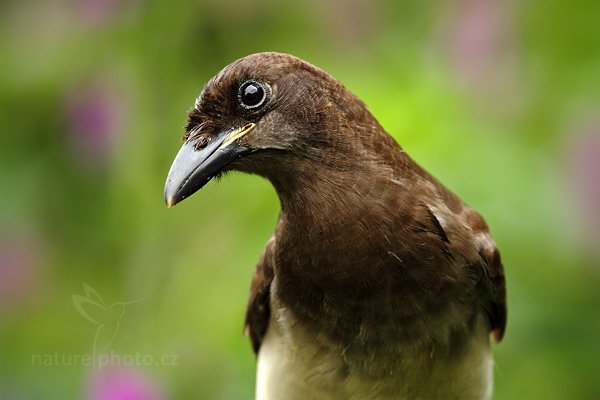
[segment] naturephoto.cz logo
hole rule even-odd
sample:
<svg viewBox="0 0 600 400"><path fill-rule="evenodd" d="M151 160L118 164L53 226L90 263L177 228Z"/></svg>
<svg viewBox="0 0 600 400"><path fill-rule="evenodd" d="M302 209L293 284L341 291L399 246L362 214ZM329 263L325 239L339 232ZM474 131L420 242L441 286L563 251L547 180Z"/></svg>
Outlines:
<svg viewBox="0 0 600 400"><path fill-rule="evenodd" d="M92 343L92 353L58 353L32 354L32 365L44 367L94 367L100 369L111 366L138 366L142 367L157 366L177 366L177 354L163 354L158 356L138 352L122 354L114 351L111 347L119 332L122 319L125 315L128 307L144 300L143 298L126 301L115 302L110 304L106 303L95 289L84 283L84 295L73 295L72 299L75 308L80 315L96 327Z"/></svg>
<svg viewBox="0 0 600 400"><path fill-rule="evenodd" d="M157 357L151 354L143 354L138 352L125 354L116 353L112 350L108 353L94 354L60 353L32 354L32 365L40 367L94 367L99 369L116 366L123 367L147 367L178 366L177 354L164 354Z"/></svg>

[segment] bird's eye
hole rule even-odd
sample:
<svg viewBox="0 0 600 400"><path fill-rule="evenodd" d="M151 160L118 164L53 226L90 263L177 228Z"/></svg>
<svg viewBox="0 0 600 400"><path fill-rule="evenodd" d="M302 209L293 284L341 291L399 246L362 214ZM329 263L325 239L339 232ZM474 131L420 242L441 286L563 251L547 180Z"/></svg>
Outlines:
<svg viewBox="0 0 600 400"><path fill-rule="evenodd" d="M238 95L238 99L241 106L246 109L254 109L259 107L264 104L267 97L267 93L268 87L265 85L253 80L250 80L245 82L240 86Z"/></svg>

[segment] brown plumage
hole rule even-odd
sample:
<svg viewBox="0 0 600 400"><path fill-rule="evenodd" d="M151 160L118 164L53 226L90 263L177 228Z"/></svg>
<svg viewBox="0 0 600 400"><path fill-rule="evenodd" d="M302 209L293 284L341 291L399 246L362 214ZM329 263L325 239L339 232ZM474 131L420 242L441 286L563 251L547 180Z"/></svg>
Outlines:
<svg viewBox="0 0 600 400"><path fill-rule="evenodd" d="M326 72L292 56L278 53L257 53L234 62L209 81L189 115L185 143L170 172L165 193L169 206L185 199L221 172L236 170L262 175L273 183L281 202L281 213L273 236L269 241L253 276L245 326L258 357L257 397L261 399L390 399L437 398L484 399L491 391L489 334L498 341L503 337L506 321L504 274L500 257L483 218L414 162L382 128L363 103Z"/></svg>

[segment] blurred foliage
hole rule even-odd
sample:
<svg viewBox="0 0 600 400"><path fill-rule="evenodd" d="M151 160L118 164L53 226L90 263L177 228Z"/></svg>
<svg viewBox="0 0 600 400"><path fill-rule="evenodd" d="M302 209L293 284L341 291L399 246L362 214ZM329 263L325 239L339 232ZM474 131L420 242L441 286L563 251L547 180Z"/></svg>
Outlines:
<svg viewBox="0 0 600 400"><path fill-rule="evenodd" d="M255 366L251 349L241 331L251 273L277 218L278 201L269 183L258 177L231 174L221 183L211 183L192 199L167 211L162 193L165 176L180 143L186 113L206 81L224 65L251 52L275 50L295 54L329 71L366 102L382 124L411 155L486 217L502 252L508 280L509 320L505 341L494 347L496 362L495 399L600 399L600 212L600 55L599 2L589 0L528 2L481 0L459 0L446 2L333 0L298 2L222 0L168 2L153 0L59 0L50 2L12 0L0 4L0 399L70 398L105 399L240 399L253 397ZM117 332L109 350L118 355L143 354L157 365L122 365L95 369L72 357L110 351L94 345L99 326L76 310L73 295L88 296L88 307L102 313L103 329ZM114 303L138 300L119 309ZM156 361L168 354L174 362ZM43 366L40 356L54 357Z"/></svg>

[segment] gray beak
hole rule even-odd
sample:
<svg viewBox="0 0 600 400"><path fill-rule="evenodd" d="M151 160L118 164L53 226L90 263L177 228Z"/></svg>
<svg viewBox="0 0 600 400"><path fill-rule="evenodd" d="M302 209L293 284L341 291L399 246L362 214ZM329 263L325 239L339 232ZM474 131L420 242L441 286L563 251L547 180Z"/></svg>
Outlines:
<svg viewBox="0 0 600 400"><path fill-rule="evenodd" d="M256 124L250 123L240 128L225 130L210 138L207 146L197 150L195 140L187 141L178 152L168 174L165 187L165 202L169 208L190 196L205 185L225 167L230 163L252 150L240 144L239 139L252 130Z"/></svg>

